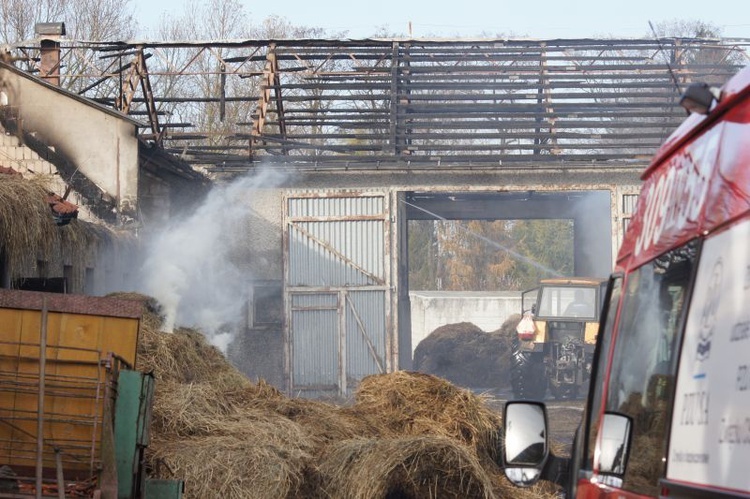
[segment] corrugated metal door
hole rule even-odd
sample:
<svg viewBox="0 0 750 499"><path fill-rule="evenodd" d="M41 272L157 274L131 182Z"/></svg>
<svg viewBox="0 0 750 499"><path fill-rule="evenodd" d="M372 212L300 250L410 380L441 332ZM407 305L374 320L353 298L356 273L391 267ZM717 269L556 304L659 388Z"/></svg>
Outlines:
<svg viewBox="0 0 750 499"><path fill-rule="evenodd" d="M391 339L394 329L391 323L390 262L391 233L388 221L388 198L386 194L358 193L315 195L306 193L285 195L285 283L287 376L291 394L311 397L347 394L356 382L366 375L387 372L391 365Z"/></svg>

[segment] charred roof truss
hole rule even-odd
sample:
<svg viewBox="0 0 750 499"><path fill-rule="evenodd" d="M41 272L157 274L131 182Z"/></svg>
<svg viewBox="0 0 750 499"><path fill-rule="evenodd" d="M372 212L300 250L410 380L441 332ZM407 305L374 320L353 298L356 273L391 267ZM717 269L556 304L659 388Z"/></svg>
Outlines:
<svg viewBox="0 0 750 499"><path fill-rule="evenodd" d="M708 81L719 86L747 62L748 40L665 39L473 40L250 40L230 42L130 42L94 43L61 41L61 85L83 96L143 119L140 137L209 170L242 171L264 163L304 168L515 168L604 166L646 161L686 115L678 103L680 88L693 81ZM31 72L38 71L38 48L19 47L19 58Z"/></svg>

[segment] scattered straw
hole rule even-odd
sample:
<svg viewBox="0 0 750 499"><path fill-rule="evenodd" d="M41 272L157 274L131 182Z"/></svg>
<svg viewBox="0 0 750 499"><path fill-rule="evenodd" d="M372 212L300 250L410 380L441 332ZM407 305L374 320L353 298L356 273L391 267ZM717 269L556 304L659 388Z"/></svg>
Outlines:
<svg viewBox="0 0 750 499"><path fill-rule="evenodd" d="M185 499L202 499L212 498L231 499L276 499L294 496L302 483L304 469L309 457L306 451L304 433L292 425L284 425L284 431L279 430L282 420L275 419L267 422L247 421L246 427L263 431L253 431L246 434L218 435L184 438L167 441L155 440L149 449L149 461L153 463L164 462L175 475L185 479ZM283 440L278 434L283 433Z"/></svg>
<svg viewBox="0 0 750 499"><path fill-rule="evenodd" d="M129 232L112 230L106 226L74 219L64 226L56 226L47 198L52 182L49 176L38 175L28 179L15 175L0 174L0 248L6 255L6 267L12 280L18 278L37 274L37 260L46 261L50 269L58 268L61 273L63 264L73 267L72 281L68 284L74 289L82 289L86 267L94 265L97 255L105 251L116 252L135 248L136 240Z"/></svg>
<svg viewBox="0 0 750 499"><path fill-rule="evenodd" d="M160 306L149 297L131 293L119 293L113 296L144 301L146 313L142 319L137 368L154 373L157 379L152 424L152 441L146 454L150 470L170 469L170 476L185 479L187 499L223 498L236 499L266 498L313 499L410 497L419 498L515 498L550 497L554 487L544 485L529 489L518 489L506 481L496 463L500 437L500 415L489 408L486 399L436 376L405 371L364 377L356 391L353 403L339 404L287 397L264 380L254 384L235 369L199 332L181 328L172 333L160 332L163 322Z"/></svg>

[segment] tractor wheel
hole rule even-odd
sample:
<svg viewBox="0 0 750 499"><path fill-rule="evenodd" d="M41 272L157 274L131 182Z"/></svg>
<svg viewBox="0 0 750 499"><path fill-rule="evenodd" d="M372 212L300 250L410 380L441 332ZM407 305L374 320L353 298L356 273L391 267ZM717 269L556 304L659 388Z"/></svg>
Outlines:
<svg viewBox="0 0 750 499"><path fill-rule="evenodd" d="M511 352L512 357L511 382L513 393L516 399L535 400L542 400L546 394L547 386L546 372L542 353L530 352L522 350L520 341L517 336L513 338Z"/></svg>

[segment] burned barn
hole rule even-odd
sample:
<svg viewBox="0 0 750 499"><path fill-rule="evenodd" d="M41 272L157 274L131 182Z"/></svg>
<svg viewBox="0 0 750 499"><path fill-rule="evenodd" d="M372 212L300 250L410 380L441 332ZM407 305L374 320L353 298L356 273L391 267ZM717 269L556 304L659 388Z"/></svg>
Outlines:
<svg viewBox="0 0 750 499"><path fill-rule="evenodd" d="M144 237L158 222L188 213L181 207L198 202L205 175L233 206L242 208L207 258L232 260L233 270L219 280L241 306L241 331L227 346L227 355L248 375L266 379L290 393L311 397L349 394L364 376L412 367L408 274L408 221L413 220L468 220L573 219L575 274L606 276L637 199L640 177L659 145L685 116L679 104L680 89L694 80L720 84L744 63L749 40L666 39L476 40L268 40L80 43L74 52L63 39L58 47L60 60L89 53L87 70L59 77L69 100L123 125L117 158L96 164L68 152L79 173L64 178L86 178L101 189L101 199L111 200L120 227L132 207ZM2 65L6 87L26 81L62 96L63 91L17 69L25 63L43 77L51 72L36 65L39 46L14 47L16 63ZM192 233L207 234L230 213L197 208ZM53 140L52 132L26 120L23 130ZM119 172L109 187L96 179L96 174L111 175ZM191 90L180 96L171 91L176 81ZM16 104L20 94L6 91L23 116L25 103ZM88 208L93 197L74 203Z"/></svg>

